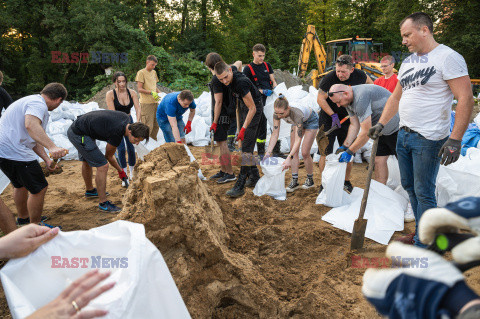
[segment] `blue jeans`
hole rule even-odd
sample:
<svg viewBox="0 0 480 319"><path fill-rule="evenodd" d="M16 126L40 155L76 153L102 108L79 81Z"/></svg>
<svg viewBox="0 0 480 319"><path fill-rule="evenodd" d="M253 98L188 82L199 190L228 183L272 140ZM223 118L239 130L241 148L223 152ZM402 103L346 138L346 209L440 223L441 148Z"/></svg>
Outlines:
<svg viewBox="0 0 480 319"><path fill-rule="evenodd" d="M159 125L159 126L163 133L165 141L167 142L171 142L176 143L175 139L173 135L172 128L169 121L167 120L165 121L158 118L157 117L157 121ZM177 126L180 133L180 137L183 138L185 137L184 129L185 125L182 118L178 119L177 117Z"/></svg>
<svg viewBox="0 0 480 319"><path fill-rule="evenodd" d="M125 152L125 143L126 145L128 156L128 162L129 166L135 166L136 162L136 158L135 151L133 144L129 141L129 139L126 135L122 140L120 144L117 149L119 162L121 167L124 168L127 166ZM133 123L133 119L130 115L130 123Z"/></svg>
<svg viewBox="0 0 480 319"><path fill-rule="evenodd" d="M418 223L423 213L428 209L437 207L436 196L435 198L436 180L440 164L440 158L438 154L442 146L449 137L436 141L427 139L418 133L410 133L400 128L398 135L396 148L399 165L402 186L407 192L409 196L416 221L416 225L415 229L416 233L414 238L415 246L427 247L420 242L418 235Z"/></svg>

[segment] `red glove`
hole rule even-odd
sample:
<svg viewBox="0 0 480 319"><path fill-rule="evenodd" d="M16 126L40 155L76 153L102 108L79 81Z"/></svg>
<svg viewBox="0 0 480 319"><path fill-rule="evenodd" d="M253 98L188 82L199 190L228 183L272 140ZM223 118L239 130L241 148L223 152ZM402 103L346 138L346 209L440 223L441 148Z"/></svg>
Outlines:
<svg viewBox="0 0 480 319"><path fill-rule="evenodd" d="M127 179L127 173L126 175L125 171L121 170L123 171L119 171L118 173L119 177L121 180L126 179Z"/></svg>
<svg viewBox="0 0 480 319"><path fill-rule="evenodd" d="M191 132L192 130L191 125L191 121L188 121L184 128L184 132L187 134Z"/></svg>
<svg viewBox="0 0 480 319"><path fill-rule="evenodd" d="M243 141L244 140L245 128L242 127L238 135L236 140L238 141L239 140Z"/></svg>
<svg viewBox="0 0 480 319"><path fill-rule="evenodd" d="M180 141L175 142L181 144L182 144L182 143L181 139Z"/></svg>
<svg viewBox="0 0 480 319"><path fill-rule="evenodd" d="M212 123L212 124L209 130L211 132L213 130L215 134L217 127L217 123Z"/></svg>

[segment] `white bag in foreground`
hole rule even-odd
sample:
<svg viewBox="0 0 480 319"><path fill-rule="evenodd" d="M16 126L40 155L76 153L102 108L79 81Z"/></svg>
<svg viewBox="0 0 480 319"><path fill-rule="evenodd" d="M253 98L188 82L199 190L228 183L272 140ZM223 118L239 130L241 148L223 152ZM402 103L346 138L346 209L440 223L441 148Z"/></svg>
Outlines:
<svg viewBox="0 0 480 319"><path fill-rule="evenodd" d="M252 193L257 196L268 195L272 197L277 200L286 200L285 177L286 171L282 171L282 164L285 160L283 158L273 157L259 163L261 167L263 175L257 183Z"/></svg>
<svg viewBox="0 0 480 319"><path fill-rule="evenodd" d="M347 163L340 163L338 160L341 154L331 154L326 157L326 163L325 168L322 174L322 181L323 191L317 196L316 204L322 204L331 207L338 207L347 204L344 199L349 196L344 196L344 192L343 190L346 171L346 167Z"/></svg>
<svg viewBox="0 0 480 319"><path fill-rule="evenodd" d="M60 232L54 239L38 248L35 252L25 257L11 260L0 270L0 276L11 313L14 318L24 318L54 299L73 281L93 268L100 268L100 271L110 271L111 275L103 284L114 281L116 285L110 290L91 301L85 309L104 309L109 311L108 315L102 318L191 318L159 250L146 238L143 225L124 221L117 221L113 223L86 231ZM67 262L71 268L66 268Z"/></svg>

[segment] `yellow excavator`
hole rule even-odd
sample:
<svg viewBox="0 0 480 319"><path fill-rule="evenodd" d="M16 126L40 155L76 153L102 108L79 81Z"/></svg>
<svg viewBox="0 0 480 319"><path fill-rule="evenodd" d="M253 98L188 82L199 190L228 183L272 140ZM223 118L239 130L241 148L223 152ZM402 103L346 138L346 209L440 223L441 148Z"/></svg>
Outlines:
<svg viewBox="0 0 480 319"><path fill-rule="evenodd" d="M313 49L319 70L312 70L312 74L313 86L317 89L322 77L330 71L334 69L336 59L341 55L348 54L352 56L355 62L355 67L364 71L374 80L383 75L380 65L378 61L382 50L383 43L374 43L372 38L362 38L358 37L334 40L326 42L327 50L322 45L315 31L315 26L309 25L301 46L298 65L298 73L299 77L304 77L307 70L310 54Z"/></svg>

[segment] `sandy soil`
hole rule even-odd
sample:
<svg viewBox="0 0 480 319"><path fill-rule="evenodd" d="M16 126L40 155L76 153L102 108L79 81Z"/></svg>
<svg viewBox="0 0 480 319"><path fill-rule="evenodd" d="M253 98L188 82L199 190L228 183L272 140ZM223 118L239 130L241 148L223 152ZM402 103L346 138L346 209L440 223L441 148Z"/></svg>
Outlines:
<svg viewBox="0 0 480 319"><path fill-rule="evenodd" d="M211 181L202 182L196 176L196 171L200 166L205 176L211 176L218 170L218 166L189 163L184 149L176 144L154 150L144 162L137 165L137 177L128 190L121 188L116 172L110 170L107 185L111 200L125 209L118 215L99 212L96 200L83 198L84 188L80 170L80 161L63 162L63 173L48 176L49 185L45 205L45 213L50 219L48 223L62 226L64 231L87 229L106 224L120 218L145 224L147 236L160 249L193 318L379 318L375 311L361 295L363 269L351 268L350 234L334 228L320 219L330 208L314 204L321 178L316 167L314 178L317 187L309 190L300 190L288 195L287 201L276 201L268 196L256 197L249 188L244 197L236 199L225 198L224 194L234 183L219 185ZM366 239L364 251L358 254L370 257L383 257L385 246ZM366 164L354 164L352 184L363 188L366 175ZM480 274L469 271L467 282L480 292ZM0 299L0 318L10 318L7 304L2 289ZM7 205L14 211L10 185L1 196ZM192 151L198 160L205 149L191 147ZM306 172L300 169L300 182L304 180ZM410 223L404 233L411 231L414 225ZM287 172L286 182L291 178Z"/></svg>

